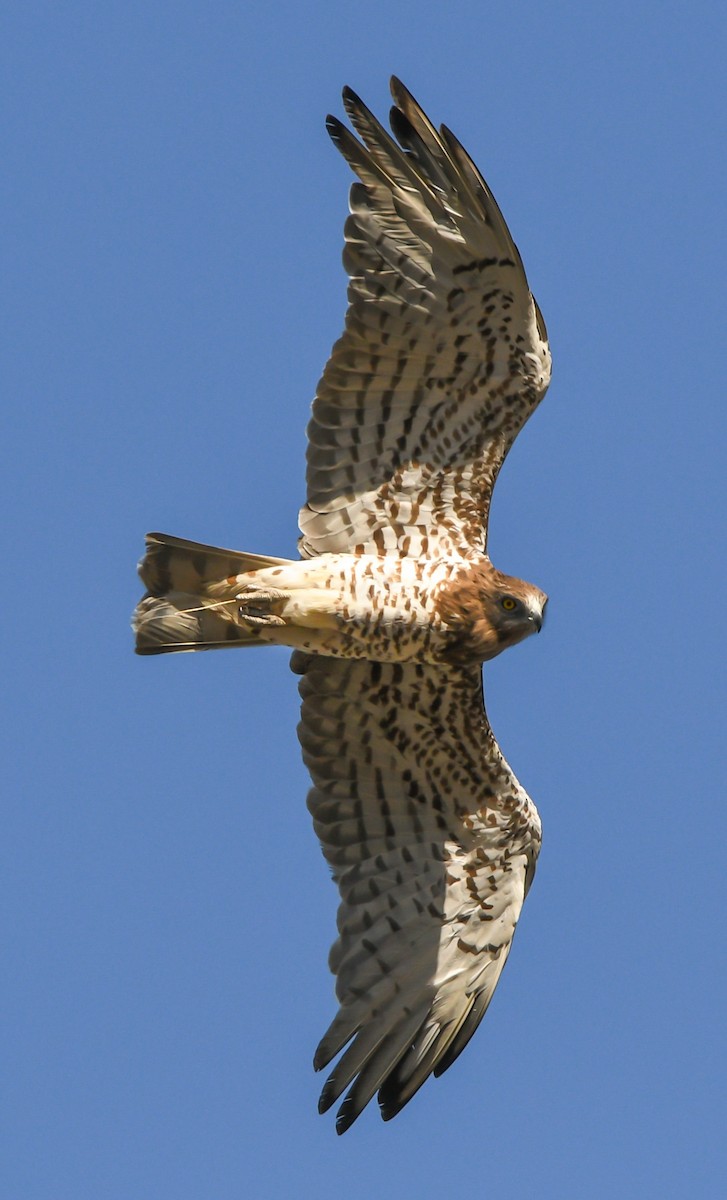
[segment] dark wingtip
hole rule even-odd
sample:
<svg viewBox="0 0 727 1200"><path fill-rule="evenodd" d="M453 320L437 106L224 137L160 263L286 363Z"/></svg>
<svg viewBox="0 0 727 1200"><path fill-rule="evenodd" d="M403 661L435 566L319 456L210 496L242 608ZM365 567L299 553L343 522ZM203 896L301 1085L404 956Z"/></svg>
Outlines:
<svg viewBox="0 0 727 1200"><path fill-rule="evenodd" d="M410 120L402 108L395 105L391 107L389 114L390 126L396 138L402 145L412 135L414 131Z"/></svg>
<svg viewBox="0 0 727 1200"><path fill-rule="evenodd" d="M339 118L332 114L328 114L326 118L326 129L331 139L338 149L344 154L343 147L347 139L351 136L347 127Z"/></svg>
<svg viewBox="0 0 727 1200"><path fill-rule="evenodd" d="M400 108L404 108L408 104L412 104L416 109L420 107L414 96L402 81L397 76L392 75L390 81L390 88L391 94L395 102Z"/></svg>
<svg viewBox="0 0 727 1200"><path fill-rule="evenodd" d="M318 1105L318 1111L321 1115L327 1112L334 1102L335 1098L331 1093L331 1089L329 1086L330 1080L324 1087L319 1098Z"/></svg>
<svg viewBox="0 0 727 1200"><path fill-rule="evenodd" d="M337 1114L335 1127L336 1132L339 1136L345 1133L351 1126L360 1114L353 1106L348 1098L343 1103Z"/></svg>
<svg viewBox="0 0 727 1200"><path fill-rule="evenodd" d="M386 1084L390 1082L387 1080L384 1085L379 1091L378 1098L379 1108L381 1119L386 1122L392 1120L402 1109L407 1101L401 1102L398 1092L394 1092L390 1084L387 1091Z"/></svg>

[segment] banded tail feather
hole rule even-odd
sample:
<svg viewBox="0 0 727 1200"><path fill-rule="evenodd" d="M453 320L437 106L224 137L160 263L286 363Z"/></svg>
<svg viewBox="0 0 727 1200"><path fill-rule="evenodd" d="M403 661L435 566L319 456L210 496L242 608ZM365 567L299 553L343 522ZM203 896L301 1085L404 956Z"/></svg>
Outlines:
<svg viewBox="0 0 727 1200"><path fill-rule="evenodd" d="M285 565L288 560L237 552L154 532L146 536L146 553L139 565L139 574L147 590L134 612L132 623L136 636L136 653L144 655L261 644L257 632L239 622L236 596L240 589L238 576L272 566Z"/></svg>

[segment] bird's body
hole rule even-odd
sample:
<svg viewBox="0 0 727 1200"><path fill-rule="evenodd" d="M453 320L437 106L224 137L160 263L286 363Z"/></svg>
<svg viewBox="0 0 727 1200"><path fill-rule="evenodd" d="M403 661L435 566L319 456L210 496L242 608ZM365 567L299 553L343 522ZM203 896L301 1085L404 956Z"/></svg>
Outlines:
<svg viewBox="0 0 727 1200"><path fill-rule="evenodd" d="M540 846L539 814L501 755L484 710L480 664L541 628L546 598L537 587L496 571L486 553L491 490L512 442L550 382L550 357L543 319L529 290L520 257L488 187L455 137L444 126L438 133L406 89L394 79L391 138L354 93L344 90L344 105L361 141L330 116L328 132L360 179L352 188L343 259L350 278L347 323L319 383L308 434L307 500L299 516L301 561L267 558L151 533L140 573L148 591L134 614L139 654L280 643L291 648L302 695L301 744L313 784L307 804L341 895L337 939L330 954L340 1008L317 1050L314 1065L324 1067L340 1054L320 1097L323 1111L346 1092L336 1126L343 1133L377 1091L383 1117L396 1114L431 1073L441 1074L464 1048L486 1010L508 954Z"/></svg>
<svg viewBox="0 0 727 1200"><path fill-rule="evenodd" d="M181 649L178 641L169 643L166 615L154 601L154 581L164 561L164 594L175 616L182 604L188 620L199 623L190 636L190 649L202 639L202 621L212 618L220 623L222 644L276 644L337 658L362 658L379 662L480 663L541 628L546 597L535 587L497 572L487 558L426 560L370 555L324 554L308 560L278 562L248 570L234 570L221 579L212 547L151 533L147 539L147 556L140 573L150 589L149 613L140 624L140 653L155 653ZM514 604L512 612L502 609L496 600L506 597Z"/></svg>

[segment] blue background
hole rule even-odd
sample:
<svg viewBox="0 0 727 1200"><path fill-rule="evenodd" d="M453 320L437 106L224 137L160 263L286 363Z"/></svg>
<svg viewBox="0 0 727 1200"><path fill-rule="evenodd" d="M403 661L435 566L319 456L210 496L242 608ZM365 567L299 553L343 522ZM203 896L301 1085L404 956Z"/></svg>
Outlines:
<svg viewBox="0 0 727 1200"><path fill-rule="evenodd" d="M720 3L408 3L29 3L6 8L1 68L9 100L2 129L3 329L4 702L7 928L3 996L7 1099L4 1195L13 1200L225 1200L242 1197L364 1200L469 1193L495 1198L718 1197L724 1180L724 818L722 657L725 625L724 488L724 46L727 21ZM350 173L325 136L324 117L349 82L382 117L395 70L436 120L450 124L480 164L509 222L549 328L555 360L553 388L512 452L495 493L490 549L497 566L539 583L551 596L545 633L487 666L488 713L505 752L542 811L545 846L510 961L487 1019L460 1062L386 1126L372 1107L342 1140L318 1113L312 1052L335 1008L326 962L337 902L304 808L307 781L295 738L298 702L285 651L136 660L127 621L140 590L133 571L147 528L274 555L294 556L308 405L345 310L340 250Z"/></svg>

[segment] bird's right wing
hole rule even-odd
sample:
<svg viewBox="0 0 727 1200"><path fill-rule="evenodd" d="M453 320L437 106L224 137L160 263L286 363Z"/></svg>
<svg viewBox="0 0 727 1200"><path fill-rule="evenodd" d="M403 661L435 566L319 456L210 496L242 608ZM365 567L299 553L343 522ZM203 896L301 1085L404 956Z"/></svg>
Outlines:
<svg viewBox="0 0 727 1200"><path fill-rule="evenodd" d="M432 1072L440 1075L460 1053L482 1018L506 960L539 847L540 828L536 810L503 759L485 718L480 670L338 660L295 653L292 668L303 675L300 738L313 783L308 802L318 835L340 891L339 934L330 957L340 1009L316 1052L315 1066L322 1069L349 1044L323 1088L320 1107L323 1112L348 1089L336 1126L343 1133L377 1091L384 1119L394 1116Z"/></svg>

